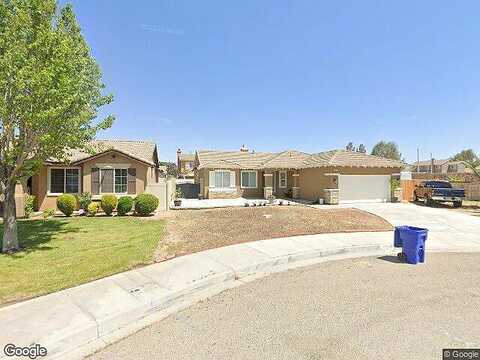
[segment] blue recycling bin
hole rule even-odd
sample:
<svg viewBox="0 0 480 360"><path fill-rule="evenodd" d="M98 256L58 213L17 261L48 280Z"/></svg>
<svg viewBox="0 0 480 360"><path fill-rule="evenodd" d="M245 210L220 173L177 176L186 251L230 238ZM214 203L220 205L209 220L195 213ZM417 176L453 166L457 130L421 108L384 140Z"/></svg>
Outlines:
<svg viewBox="0 0 480 360"><path fill-rule="evenodd" d="M397 254L400 260L405 259L407 263L413 264L422 263L425 261L425 242L428 237L428 229L409 226L400 226L395 228L394 239L394 247L402 247L402 253Z"/></svg>

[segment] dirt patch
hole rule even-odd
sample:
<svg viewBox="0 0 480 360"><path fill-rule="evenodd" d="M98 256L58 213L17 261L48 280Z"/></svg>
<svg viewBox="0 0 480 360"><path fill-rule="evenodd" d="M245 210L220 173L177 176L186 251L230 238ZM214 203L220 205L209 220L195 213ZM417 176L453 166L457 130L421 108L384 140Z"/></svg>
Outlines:
<svg viewBox="0 0 480 360"><path fill-rule="evenodd" d="M176 256L228 245L252 241L301 235L346 232L371 231L385 231L392 230L392 226L385 220L377 216L355 209L318 209L301 206L274 206L276 207L246 208L224 208L220 209L172 211L173 216L167 221L167 234L157 250L156 259L159 261Z"/></svg>

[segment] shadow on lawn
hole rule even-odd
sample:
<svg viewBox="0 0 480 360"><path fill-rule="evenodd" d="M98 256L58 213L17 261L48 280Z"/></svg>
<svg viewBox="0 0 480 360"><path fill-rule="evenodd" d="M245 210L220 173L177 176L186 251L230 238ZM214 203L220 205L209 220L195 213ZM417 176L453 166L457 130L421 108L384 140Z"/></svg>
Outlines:
<svg viewBox="0 0 480 360"><path fill-rule="evenodd" d="M60 234L75 233L80 231L79 227L72 226L72 223L64 220L24 220L17 222L18 236L21 248L20 251L13 253L3 255L13 258L21 258L29 253L36 251L45 251L53 249L53 247L46 245L52 240L53 236ZM0 245L3 240L3 224L0 224Z"/></svg>

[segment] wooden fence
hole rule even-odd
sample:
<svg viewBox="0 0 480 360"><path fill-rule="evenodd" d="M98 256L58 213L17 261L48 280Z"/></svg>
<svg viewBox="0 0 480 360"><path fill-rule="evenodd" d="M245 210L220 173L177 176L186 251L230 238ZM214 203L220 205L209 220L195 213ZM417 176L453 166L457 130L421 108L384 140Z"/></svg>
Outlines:
<svg viewBox="0 0 480 360"><path fill-rule="evenodd" d="M465 191L466 200L475 201L479 201L480 199L480 182L476 182L474 183L452 183L453 186L457 188L463 188Z"/></svg>
<svg viewBox="0 0 480 360"><path fill-rule="evenodd" d="M452 186L456 188L462 188L465 190L466 200L470 200L479 201L480 199L480 182L476 182L474 183L452 183ZM402 201L413 201L414 195L415 185L419 184L424 180L418 179L412 180L401 180L402 196Z"/></svg>
<svg viewBox="0 0 480 360"><path fill-rule="evenodd" d="M415 179L413 180L401 180L402 196L402 201L413 201L414 197L415 184L416 185L417 185L423 181L419 179Z"/></svg>

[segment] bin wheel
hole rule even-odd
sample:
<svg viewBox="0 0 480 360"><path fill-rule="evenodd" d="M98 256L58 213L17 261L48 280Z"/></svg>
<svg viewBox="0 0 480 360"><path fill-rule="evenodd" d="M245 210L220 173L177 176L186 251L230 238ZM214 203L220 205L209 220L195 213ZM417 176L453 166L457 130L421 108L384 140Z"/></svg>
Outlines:
<svg viewBox="0 0 480 360"><path fill-rule="evenodd" d="M400 262L404 262L406 261L406 257L405 253L401 252L397 254L397 257Z"/></svg>

